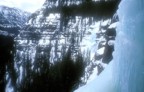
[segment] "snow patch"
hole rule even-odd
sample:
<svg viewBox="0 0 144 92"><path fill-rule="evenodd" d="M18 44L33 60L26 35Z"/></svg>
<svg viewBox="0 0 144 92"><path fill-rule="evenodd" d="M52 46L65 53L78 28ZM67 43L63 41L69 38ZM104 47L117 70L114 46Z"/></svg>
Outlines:
<svg viewBox="0 0 144 92"><path fill-rule="evenodd" d="M102 55L104 54L105 47L103 47L97 50L97 54Z"/></svg>
<svg viewBox="0 0 144 92"><path fill-rule="evenodd" d="M110 23L110 19L106 20L100 24L102 25L100 26L106 26Z"/></svg>
<svg viewBox="0 0 144 92"><path fill-rule="evenodd" d="M116 27L118 23L119 22L114 22L116 23L113 23L108 27L109 29L116 28Z"/></svg>

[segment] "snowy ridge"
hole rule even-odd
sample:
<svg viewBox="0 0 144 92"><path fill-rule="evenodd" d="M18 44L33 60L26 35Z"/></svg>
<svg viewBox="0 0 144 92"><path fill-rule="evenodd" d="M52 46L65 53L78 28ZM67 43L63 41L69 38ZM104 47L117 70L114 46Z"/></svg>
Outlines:
<svg viewBox="0 0 144 92"><path fill-rule="evenodd" d="M4 19L7 20L7 22L11 24L11 26L21 26L21 28L23 24L24 25L27 20L27 19L30 14L30 13L22 11L22 10L15 8L11 8L4 6L0 6L0 13L3 18L5 18L2 20L1 18L1 22L5 20Z"/></svg>
<svg viewBox="0 0 144 92"><path fill-rule="evenodd" d="M6 6L0 6L0 18L1 16L0 23L0 30L6 31L15 35L18 34L18 30L19 30L24 27L25 23L28 19L28 18L30 15L30 13L22 11L22 10L14 8L10 8Z"/></svg>

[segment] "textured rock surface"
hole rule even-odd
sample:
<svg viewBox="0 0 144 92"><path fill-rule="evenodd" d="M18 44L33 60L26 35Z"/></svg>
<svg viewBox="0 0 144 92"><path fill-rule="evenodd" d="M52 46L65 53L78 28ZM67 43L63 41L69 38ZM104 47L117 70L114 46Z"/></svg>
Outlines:
<svg viewBox="0 0 144 92"><path fill-rule="evenodd" d="M62 10L67 9L67 8L62 9L57 12L57 11L53 12L48 10L55 8L57 6L53 6L54 2L46 1L46 2L43 7L43 8L33 14L32 15L24 30L21 30L21 32L15 39L17 47L17 52L16 60L17 64L21 63L19 64L21 65L16 68L25 67L23 64L27 60L23 58L21 58L17 60L17 58L23 56L28 55L30 60L31 60L31 65L34 65L35 57L36 52L37 48L40 48L40 52L38 53L42 54L44 53L44 49L49 47L50 51L50 61L52 64L58 60L61 59L62 55L62 51L63 49L67 50L69 46L70 47L71 47L73 55L73 59L80 51L83 55L84 59L87 64L85 72L86 72L85 76L83 77L83 81L86 82L91 74L94 68L97 67L98 74L104 69L105 65L109 63L112 59L112 53L114 49L113 42L115 38L116 34L114 28L109 28L111 24L116 22L116 14L113 18L113 16L109 17L102 17L105 19L103 20L99 18L95 18L95 15L92 14L91 16L87 15L72 15L66 14L68 13ZM68 7L72 8L70 7L74 4L67 6ZM20 70L18 72L23 74ZM48 12L46 16L45 12ZM78 4L76 5L80 5L82 4ZM74 7L73 12L75 9ZM73 3L75 2L70 2Z"/></svg>
<svg viewBox="0 0 144 92"><path fill-rule="evenodd" d="M82 54L85 64L86 62L85 73L81 79L85 85L91 78L91 74L95 77L101 73L105 67L112 59L112 53L114 49L114 42L116 34L115 30L116 22L119 20L115 12L117 8L118 1L111 1L107 2L103 1L102 2L90 1L89 0L84 2L80 1L71 0L60 2L60 0L47 0L41 9L32 14L29 20L24 28L20 30L20 34L15 38L15 45L16 51L14 59L14 65L13 69L15 70L14 72L18 77L12 78L9 72L7 75L9 79L7 81L7 90L11 85L15 91L20 84L21 86L23 82L29 75L29 70L31 71L38 72L42 69L39 65L37 61L37 56L41 58L46 55L48 60L41 60L42 63L48 61L51 65L56 64L57 61L61 60L64 55L63 53L69 49L72 51L72 57L75 61L75 57L80 53ZM93 5L90 7L88 6Z"/></svg>

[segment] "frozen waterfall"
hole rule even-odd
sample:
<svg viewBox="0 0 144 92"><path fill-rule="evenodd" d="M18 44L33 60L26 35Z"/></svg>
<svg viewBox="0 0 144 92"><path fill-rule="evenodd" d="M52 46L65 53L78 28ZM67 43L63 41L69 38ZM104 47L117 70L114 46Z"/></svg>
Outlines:
<svg viewBox="0 0 144 92"><path fill-rule="evenodd" d="M119 6L119 8L117 12L120 19L120 21L118 25L117 26L117 34L115 46L115 50L113 54L114 58L113 60L107 67L102 74L95 79L95 80L84 86L75 91L76 92L144 92L144 46L144 41L143 37L144 33L144 17L143 19L144 13L144 8L143 3L144 5L144 0L122 0L122 1Z"/></svg>

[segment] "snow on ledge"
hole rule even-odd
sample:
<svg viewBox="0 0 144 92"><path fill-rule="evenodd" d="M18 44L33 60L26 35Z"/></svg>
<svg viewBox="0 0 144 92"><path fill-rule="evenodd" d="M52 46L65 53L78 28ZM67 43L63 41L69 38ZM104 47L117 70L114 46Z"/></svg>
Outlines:
<svg viewBox="0 0 144 92"><path fill-rule="evenodd" d="M104 54L105 47L103 47L97 50L97 54L102 55Z"/></svg>
<svg viewBox="0 0 144 92"><path fill-rule="evenodd" d="M116 27L118 23L119 22L114 22L116 23L113 23L108 27L109 29L116 28Z"/></svg>

